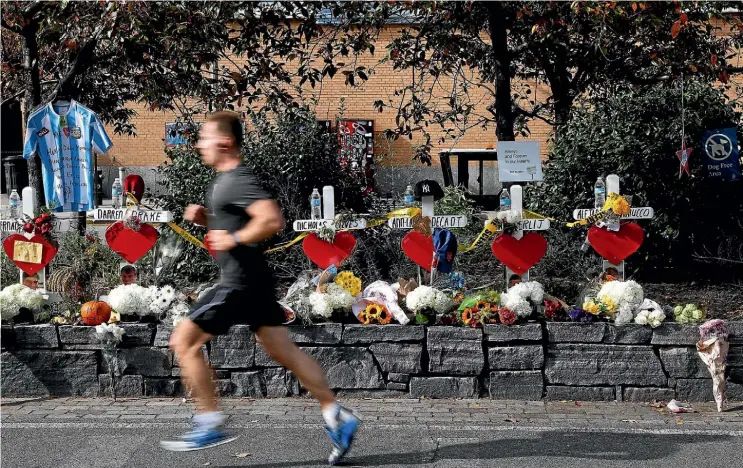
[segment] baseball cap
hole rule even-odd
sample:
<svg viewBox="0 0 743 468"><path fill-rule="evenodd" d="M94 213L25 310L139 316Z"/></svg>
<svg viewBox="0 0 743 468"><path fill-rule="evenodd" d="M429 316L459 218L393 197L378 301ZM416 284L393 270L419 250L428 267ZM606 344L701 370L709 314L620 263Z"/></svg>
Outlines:
<svg viewBox="0 0 743 468"><path fill-rule="evenodd" d="M124 269L130 267L137 271L137 267L134 265L130 263L126 262L122 262L121 261L119 270L120 274Z"/></svg>
<svg viewBox="0 0 743 468"><path fill-rule="evenodd" d="M434 262L438 271L444 273L448 273L452 271L454 258L456 254L458 246L456 237L452 232L446 229L436 228L433 233L434 253Z"/></svg>
<svg viewBox="0 0 743 468"><path fill-rule="evenodd" d="M435 201L444 197L444 193L439 183L434 180L426 179L417 183L415 187L415 199L419 201L425 196L433 196Z"/></svg>

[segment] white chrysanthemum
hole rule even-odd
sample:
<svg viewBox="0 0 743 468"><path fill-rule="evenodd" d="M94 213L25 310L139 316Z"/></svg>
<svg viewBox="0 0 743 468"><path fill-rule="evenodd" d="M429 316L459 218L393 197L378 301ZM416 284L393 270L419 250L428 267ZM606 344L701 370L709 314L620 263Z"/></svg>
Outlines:
<svg viewBox="0 0 743 468"><path fill-rule="evenodd" d="M444 293L434 288L427 286L419 286L415 289L406 295L406 306L415 313L419 313L429 309L441 314L448 312L451 307L451 299Z"/></svg>
<svg viewBox="0 0 743 468"><path fill-rule="evenodd" d="M634 320L636 324L643 325L647 325L648 323L648 316L647 311L642 311L636 316Z"/></svg>
<svg viewBox="0 0 743 468"><path fill-rule="evenodd" d="M327 295L326 300L332 310L345 310L350 309L354 302L353 296L341 286L334 283L328 284L326 295Z"/></svg>
<svg viewBox="0 0 743 468"><path fill-rule="evenodd" d="M167 298L171 299L171 300L175 298L175 290L172 286L168 285L167 285L160 289L160 295Z"/></svg>
<svg viewBox="0 0 743 468"><path fill-rule="evenodd" d="M312 292L309 297L310 304L314 315L325 318L329 318L331 315L333 310L330 306L324 293Z"/></svg>
<svg viewBox="0 0 743 468"><path fill-rule="evenodd" d="M152 312L151 305L154 299L152 296L151 289L134 284L122 285L114 288L108 296L108 302L112 308L121 314L136 314L141 316Z"/></svg>
<svg viewBox="0 0 743 468"><path fill-rule="evenodd" d="M526 318L532 314L532 305L524 298L517 294L511 294L509 290L509 293L502 295L502 300L504 305L520 318Z"/></svg>
<svg viewBox="0 0 743 468"><path fill-rule="evenodd" d="M642 304L644 299L644 294L641 286L637 283L633 281L611 281L604 284L596 297L602 301L610 301L615 304L618 312L615 315L615 324L620 325L630 323L637 314L639 308Z"/></svg>
<svg viewBox="0 0 743 468"><path fill-rule="evenodd" d="M1 303L0 301L2 318L8 320L18 314L20 308L25 308L34 311L40 310L44 302L42 294L19 283L8 286L0 293Z"/></svg>

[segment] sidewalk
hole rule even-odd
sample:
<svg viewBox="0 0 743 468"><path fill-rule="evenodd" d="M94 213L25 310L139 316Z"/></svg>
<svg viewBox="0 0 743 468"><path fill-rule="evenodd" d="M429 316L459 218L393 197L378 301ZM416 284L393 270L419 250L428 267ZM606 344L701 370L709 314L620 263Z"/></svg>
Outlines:
<svg viewBox="0 0 743 468"><path fill-rule="evenodd" d="M358 411L366 427L396 427L463 430L492 430L521 429L533 431L567 428L578 431L693 433L702 431L743 437L743 406L732 403L727 411L718 414L713 403L694 405L695 413L672 414L660 404L655 405L619 402L606 403L588 402L534 402L482 400L374 399L342 399L346 405ZM0 407L2 427L43 427L62 424L69 426L93 424L135 427L188 425L193 409L192 403L179 398L119 399L115 402L107 398L57 398L53 399L3 398ZM323 423L318 407L314 400L295 398L280 399L224 399L222 406L228 417L228 426L235 428L264 426L271 427L316 427Z"/></svg>

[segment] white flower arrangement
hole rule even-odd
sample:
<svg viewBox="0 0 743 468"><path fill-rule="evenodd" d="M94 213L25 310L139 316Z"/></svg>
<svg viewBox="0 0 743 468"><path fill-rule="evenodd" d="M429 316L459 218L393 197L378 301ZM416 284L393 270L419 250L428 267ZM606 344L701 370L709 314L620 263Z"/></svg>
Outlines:
<svg viewBox="0 0 743 468"><path fill-rule="evenodd" d="M125 334L125 330L114 323L110 324L106 323L101 324L96 326L95 331L97 338L102 342L111 344L121 342L124 334Z"/></svg>
<svg viewBox="0 0 743 468"><path fill-rule="evenodd" d="M0 293L0 314L3 320L7 320L11 319L18 314L20 308L25 308L34 311L40 310L44 302L42 294L37 291L23 285L19 283L11 285L3 289Z"/></svg>
<svg viewBox="0 0 743 468"><path fill-rule="evenodd" d="M149 311L156 315L159 315L166 312L171 306L176 298L176 294L175 289L171 286L167 285L159 289L155 287L148 288L153 299L149 306Z"/></svg>
<svg viewBox="0 0 743 468"><path fill-rule="evenodd" d="M333 283L328 283L326 292L312 292L309 297L309 301L311 306L313 315L324 318L330 318L334 310L346 310L350 309L354 302L354 297L340 285Z"/></svg>
<svg viewBox="0 0 743 468"><path fill-rule="evenodd" d="M539 304L543 301L544 295L544 290L542 285L538 282L534 281L518 283L505 293L501 294L501 304L512 311L520 318L525 318L531 315L533 311L533 305Z"/></svg>
<svg viewBox="0 0 743 468"><path fill-rule="evenodd" d="M439 314L443 314L448 313L452 306L452 302L449 296L441 291L431 287L422 285L407 294L405 299L407 308L411 311L417 314L429 309L434 311Z"/></svg>
<svg viewBox="0 0 743 468"><path fill-rule="evenodd" d="M635 317L641 304L643 303L644 295L642 287L634 281L609 281L603 285L597 296L598 299L603 302L614 304L615 308L614 321L616 325L622 325L630 323Z"/></svg>
<svg viewBox="0 0 743 468"><path fill-rule="evenodd" d="M154 299L153 294L157 289L153 287L147 288L134 284L122 285L115 288L108 294L108 302L114 310L122 314L136 314L141 316L148 315L151 311L150 306Z"/></svg>
<svg viewBox="0 0 743 468"><path fill-rule="evenodd" d="M665 320L666 316L659 304L654 301L647 299L645 299L640 307L638 312L634 319L634 323L641 325L649 325L653 328L657 328Z"/></svg>

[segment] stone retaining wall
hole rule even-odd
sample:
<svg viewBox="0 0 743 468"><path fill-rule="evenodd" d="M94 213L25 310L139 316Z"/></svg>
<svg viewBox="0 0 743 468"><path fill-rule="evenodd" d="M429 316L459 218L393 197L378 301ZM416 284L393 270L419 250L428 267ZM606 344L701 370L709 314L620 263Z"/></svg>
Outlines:
<svg viewBox="0 0 743 468"><path fill-rule="evenodd" d="M668 323L654 330L636 325L617 327L607 324L531 323L517 326L488 325L483 329L389 325L377 326L329 324L289 328L292 339L324 367L330 386L345 396L380 397L486 398L528 400L550 399L644 401L678 399L688 401L712 401L712 387L707 369L696 354L697 327ZM92 327L40 325L2 327L2 394L6 396L108 395L108 369ZM284 397L306 393L293 375L271 360L257 343L247 326L234 326L229 334L218 337L204 348L204 354L215 370L217 389L221 395L244 397ZM126 331L116 357L117 393L121 397L183 395L178 360L167 347L172 327L152 324L122 324ZM743 322L731 322L731 348L729 357L728 397L732 400L743 400Z"/></svg>

